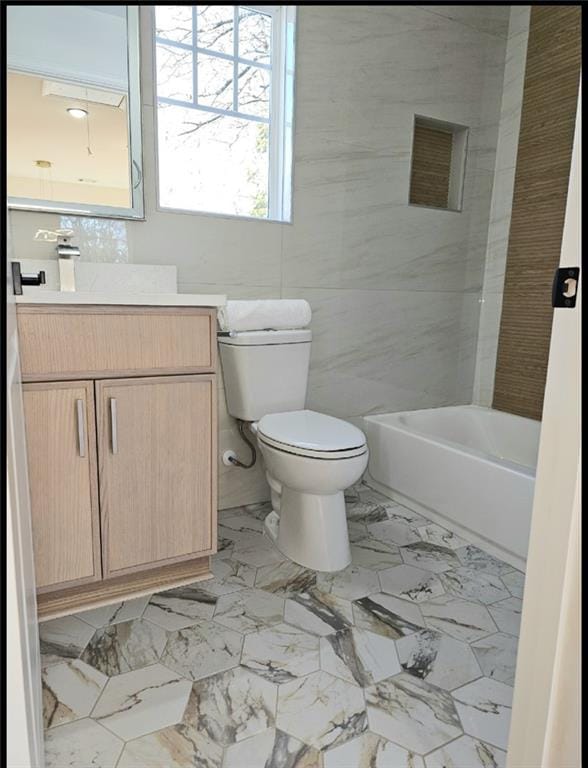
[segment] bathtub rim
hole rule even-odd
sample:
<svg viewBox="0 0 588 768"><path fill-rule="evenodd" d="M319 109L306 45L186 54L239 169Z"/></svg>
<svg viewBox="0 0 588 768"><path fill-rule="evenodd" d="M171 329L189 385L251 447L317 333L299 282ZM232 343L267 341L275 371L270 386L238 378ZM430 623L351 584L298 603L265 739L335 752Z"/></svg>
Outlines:
<svg viewBox="0 0 588 768"><path fill-rule="evenodd" d="M433 408L365 415L362 420L371 424L377 424L382 427L391 429L406 435L413 435L432 445L441 445L445 448L455 453L472 456L486 463L499 465L507 471L534 479L536 475L536 466L531 466L508 459L453 441L423 431L412 427L405 426L399 423L391 423L383 419L419 413L426 413L453 408L472 408L477 410L490 411L495 410L493 409L471 404L459 406L442 406ZM512 415L516 419L525 418ZM530 419L524 419L530 421L535 421Z"/></svg>

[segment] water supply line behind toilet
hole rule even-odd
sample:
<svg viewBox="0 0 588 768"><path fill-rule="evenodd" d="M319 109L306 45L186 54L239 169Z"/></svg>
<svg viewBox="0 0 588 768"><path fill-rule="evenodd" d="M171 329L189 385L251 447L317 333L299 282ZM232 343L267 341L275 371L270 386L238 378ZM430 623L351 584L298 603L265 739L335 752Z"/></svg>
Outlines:
<svg viewBox="0 0 588 768"><path fill-rule="evenodd" d="M248 427L250 423L236 418L239 433L242 439L249 447L251 451L251 459L249 463L245 463L239 460L232 451L227 451L223 456L226 461L235 466L246 469L252 468L256 462L257 452L254 443L250 440L245 431L246 427Z"/></svg>
<svg viewBox="0 0 588 768"><path fill-rule="evenodd" d="M235 466L246 469L252 468L256 464L257 452L254 444L247 435L245 431L250 424L240 419L236 419L239 433L242 439L248 446L251 452L251 458L249 462L245 463L239 460L233 450L228 450L223 453L223 463L227 466ZM232 337L236 335L236 331L217 331L217 336Z"/></svg>

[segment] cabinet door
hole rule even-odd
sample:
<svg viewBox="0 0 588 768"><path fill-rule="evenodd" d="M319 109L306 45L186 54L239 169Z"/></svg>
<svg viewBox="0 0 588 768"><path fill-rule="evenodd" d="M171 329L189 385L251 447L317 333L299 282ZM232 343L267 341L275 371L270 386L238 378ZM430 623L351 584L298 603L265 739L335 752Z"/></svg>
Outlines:
<svg viewBox="0 0 588 768"><path fill-rule="evenodd" d="M92 382L78 381L23 385L23 392L26 432L36 578L38 591L46 591L57 586L64 587L101 579L97 484L95 420Z"/></svg>
<svg viewBox="0 0 588 768"><path fill-rule="evenodd" d="M216 384L214 375L196 375L101 381L96 383L98 409L100 489L103 563L106 576L114 576L156 565L163 565L210 553L216 546Z"/></svg>

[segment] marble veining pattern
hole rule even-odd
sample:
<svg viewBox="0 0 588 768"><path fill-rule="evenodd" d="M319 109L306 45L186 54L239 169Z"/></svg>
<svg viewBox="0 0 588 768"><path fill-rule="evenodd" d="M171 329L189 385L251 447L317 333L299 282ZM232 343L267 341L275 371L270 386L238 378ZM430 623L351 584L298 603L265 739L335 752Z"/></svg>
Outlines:
<svg viewBox="0 0 588 768"><path fill-rule="evenodd" d="M119 675L110 679L92 713L92 717L125 741L141 736L169 725L175 724L183 715L191 689L191 682L158 663L142 670L137 670Z"/></svg>
<svg viewBox="0 0 588 768"><path fill-rule="evenodd" d="M150 622L140 619L134 621L121 623L107 626L96 631L82 654L82 659L87 663L108 675L116 675L150 665L158 660L165 646L167 638L164 629Z"/></svg>
<svg viewBox="0 0 588 768"><path fill-rule="evenodd" d="M277 687L258 675L242 667L238 667L231 670L205 678L195 683L182 721L184 726L206 736L213 742L226 746L263 732L267 729L274 726L277 695Z"/></svg>
<svg viewBox="0 0 588 768"><path fill-rule="evenodd" d="M426 768L467 768L504 768L506 763L506 753L486 743L467 736L463 736L433 752L425 758Z"/></svg>
<svg viewBox="0 0 588 768"><path fill-rule="evenodd" d="M437 573L443 572L459 565L459 560L456 554L448 547L426 541L421 541L402 548L402 556L405 563L417 567Z"/></svg>
<svg viewBox="0 0 588 768"><path fill-rule="evenodd" d="M313 587L307 592L303 592L294 595L286 601L284 615L286 622L318 635L326 635L346 628L353 623L352 602L338 598L331 593L323 593Z"/></svg>
<svg viewBox="0 0 588 768"><path fill-rule="evenodd" d="M401 674L377 684L367 689L366 698L370 730L389 739L410 750L421 754L428 752L460 735L462 731L455 704L450 694L407 673Z"/></svg>
<svg viewBox="0 0 588 768"><path fill-rule="evenodd" d="M515 597L511 597L489 606L488 610L497 626L499 630L515 636L519 636L522 610L522 600Z"/></svg>
<svg viewBox="0 0 588 768"><path fill-rule="evenodd" d="M315 572L286 560L263 533L260 523L269 505L257 504L220 513L225 547L212 558L212 579L41 624L47 768L369 768L504 768L524 575L409 509L395 503L360 483L346 493L354 562L337 574Z"/></svg>
<svg viewBox="0 0 588 768"><path fill-rule="evenodd" d="M83 718L89 715L108 679L106 676L93 667L79 660L72 660L48 666L42 672L42 687L44 727L49 728Z"/></svg>
<svg viewBox="0 0 588 768"><path fill-rule="evenodd" d="M322 749L346 742L366 729L367 721L364 697L361 689L325 672L320 671L282 685L279 690L277 726L318 749Z"/></svg>
<svg viewBox="0 0 588 768"><path fill-rule="evenodd" d="M298 628L282 623L271 628L248 635L245 639L241 661L242 665L254 671L275 683L283 683L305 675L319 668L319 639L315 636L305 632Z"/></svg>
<svg viewBox="0 0 588 768"><path fill-rule="evenodd" d="M437 576L429 571L409 565L402 565L383 571L379 575L383 591L403 599L418 603L425 601L443 594L444 590L441 582Z"/></svg>
<svg viewBox="0 0 588 768"><path fill-rule="evenodd" d="M144 618L167 630L183 629L197 623L201 619L211 618L215 611L217 598L199 588L187 586L166 591L152 596L143 614Z"/></svg>
<svg viewBox="0 0 588 768"><path fill-rule="evenodd" d="M321 669L350 682L364 687L394 675L401 671L395 644L390 638L364 630L353 628L323 637L320 641L320 661Z"/></svg>
<svg viewBox="0 0 588 768"><path fill-rule="evenodd" d="M337 747L327 750L324 755L324 768L348 768L352 766L360 768L424 768L423 759L415 753L407 750L375 734L367 732L361 736Z"/></svg>
<svg viewBox="0 0 588 768"><path fill-rule="evenodd" d="M432 684L447 690L452 690L481 676L481 671L475 655L467 644L430 630L424 630L401 639L396 643L402 669L415 676Z"/></svg>

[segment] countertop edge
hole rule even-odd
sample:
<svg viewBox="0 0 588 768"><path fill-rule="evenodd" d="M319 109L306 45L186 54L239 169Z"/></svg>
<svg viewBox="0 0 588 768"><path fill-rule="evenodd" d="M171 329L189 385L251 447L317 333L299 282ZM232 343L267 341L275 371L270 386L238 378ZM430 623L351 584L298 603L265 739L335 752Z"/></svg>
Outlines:
<svg viewBox="0 0 588 768"><path fill-rule="evenodd" d="M110 294L82 292L65 293L52 291L43 291L37 295L27 294L15 296L16 304L42 304L85 305L154 306L168 306L221 307L225 305L227 300L226 295L218 294L143 294L139 293L131 294Z"/></svg>

